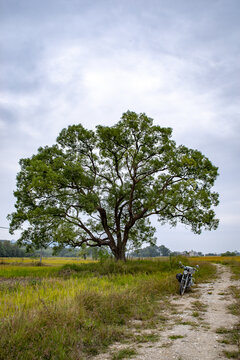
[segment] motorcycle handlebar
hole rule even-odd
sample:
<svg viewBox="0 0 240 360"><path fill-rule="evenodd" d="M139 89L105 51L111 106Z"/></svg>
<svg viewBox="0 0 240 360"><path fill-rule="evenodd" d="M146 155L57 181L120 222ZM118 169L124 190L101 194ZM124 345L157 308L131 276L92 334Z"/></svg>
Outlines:
<svg viewBox="0 0 240 360"><path fill-rule="evenodd" d="M189 267L184 265L181 263L181 262L179 262L180 268L184 268ZM198 271L199 267L199 265L196 265L196 267L191 267L196 271Z"/></svg>

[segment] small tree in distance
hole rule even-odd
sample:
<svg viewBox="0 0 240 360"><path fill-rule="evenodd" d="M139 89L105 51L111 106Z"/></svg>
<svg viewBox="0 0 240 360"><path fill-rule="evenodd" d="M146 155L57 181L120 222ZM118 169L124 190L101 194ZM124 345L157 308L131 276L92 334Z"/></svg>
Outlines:
<svg viewBox="0 0 240 360"><path fill-rule="evenodd" d="M71 126L62 130L55 145L39 149L36 155L20 160L21 171L17 174L17 189L14 194L17 200L15 205L16 211L9 216L11 233L26 224L18 244L40 247L44 247L52 243L62 246L69 245L76 247L86 245L92 247L109 246L116 260L125 260L126 247L129 242L138 247L144 242L153 244L155 240L154 235L155 229L151 226L150 217L155 214L161 224L170 223L173 227L179 222L189 226L193 232L199 234L203 228L209 230L218 228L218 221L212 208L218 204L218 194L210 191L218 174L217 168L199 151L188 148L182 145L178 146L171 138L172 129L153 125L153 120L145 115L128 111L122 115L121 121L111 127L98 125L95 132L84 128L81 124Z"/></svg>

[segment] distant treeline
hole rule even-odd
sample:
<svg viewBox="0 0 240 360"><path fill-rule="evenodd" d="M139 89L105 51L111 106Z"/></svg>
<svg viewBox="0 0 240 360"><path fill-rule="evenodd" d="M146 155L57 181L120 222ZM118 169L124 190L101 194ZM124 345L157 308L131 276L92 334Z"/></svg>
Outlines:
<svg viewBox="0 0 240 360"><path fill-rule="evenodd" d="M146 248L136 250L130 254L133 257L155 257L164 256L168 256L172 253L171 252L168 248L163 245L158 246L156 245L152 245L145 247Z"/></svg>
<svg viewBox="0 0 240 360"><path fill-rule="evenodd" d="M221 256L226 256L224 257L228 256L226 257L232 256L236 256L240 254L236 251L234 252L227 251L227 252L221 254Z"/></svg>
<svg viewBox="0 0 240 360"><path fill-rule="evenodd" d="M20 247L15 242L6 240L0 240L0 257L41 257L39 256L46 257L56 256L61 257L79 257L86 258L99 259L111 256L111 255L107 249L103 247L99 248L84 247L80 249L81 248L68 248L56 249L49 247L46 249L35 250L30 252L26 252L26 248ZM175 252L171 252L166 246L162 245L158 246L154 245L153 245L138 249L128 254L128 256L133 257L154 257L174 255L179 255L180 253ZM220 255L222 256L233 256L240 255L239 251L232 252L228 251ZM221 254L209 253L204 256L218 256ZM198 256L203 256L199 251Z"/></svg>
<svg viewBox="0 0 240 360"><path fill-rule="evenodd" d="M130 254L131 257L150 257L169 256L169 255L176 256L180 255L189 256L204 256L203 252L194 252L194 255L191 255L191 252L186 251L182 252L183 253L173 251L173 252L165 246L163 245L159 246L153 245L151 245L144 248L141 248L131 253ZM206 257L207 256L235 256L240 255L240 253L236 250L237 251L233 252L228 251L222 254L212 253L205 254Z"/></svg>
<svg viewBox="0 0 240 360"><path fill-rule="evenodd" d="M66 248L56 249L52 247L49 247L45 249L34 250L32 251L28 251L23 247L19 247L16 242L5 240L0 240L0 257L34 257L32 258L39 257L49 257L53 256L64 257L76 257L97 259L102 258L109 257L110 255L107 250L107 249L103 247L99 248L88 248L84 247L80 249L81 248Z"/></svg>
<svg viewBox="0 0 240 360"><path fill-rule="evenodd" d="M109 252L104 248L87 248L87 247L80 249L64 248L57 250L51 247L49 247L46 249L35 250L28 253L25 248L18 246L15 242L4 240L0 241L0 257L40 257L40 255L43 257L59 256L60 257L76 257L91 258L96 259L110 256ZM155 246L149 246L145 248L137 250L128 255L132 257L150 257L165 256L169 256L171 252L168 248L163 245L159 246L153 245Z"/></svg>
<svg viewBox="0 0 240 360"><path fill-rule="evenodd" d="M4 240L0 240L0 257L40 257L41 254L44 257L50 257L54 255L53 248L49 247L50 248L44 249L36 250L28 252L27 253L26 248L20 247L15 243L11 241ZM80 255L79 253L80 253L79 249L73 249L63 248L56 253L57 256L64 257L76 257Z"/></svg>
<svg viewBox="0 0 240 360"><path fill-rule="evenodd" d="M1 240L0 243L0 257L25 257L26 255L26 253L24 249L20 248L17 244L13 243L10 241Z"/></svg>
<svg viewBox="0 0 240 360"><path fill-rule="evenodd" d="M240 252L236 250L236 251L233 252L227 251L224 253L219 254L215 253L208 253L204 255L206 256L221 256L226 257L239 256L240 254Z"/></svg>

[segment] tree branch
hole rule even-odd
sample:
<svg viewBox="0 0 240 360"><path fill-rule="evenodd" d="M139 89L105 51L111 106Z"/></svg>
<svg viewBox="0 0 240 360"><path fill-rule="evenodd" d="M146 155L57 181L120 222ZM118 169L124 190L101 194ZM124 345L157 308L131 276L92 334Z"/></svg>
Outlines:
<svg viewBox="0 0 240 360"><path fill-rule="evenodd" d="M111 244L113 248L117 246L116 245L113 237L110 231L107 221L107 215L105 209L101 207L98 207L97 209L100 215L101 219L102 225L109 239L110 243Z"/></svg>

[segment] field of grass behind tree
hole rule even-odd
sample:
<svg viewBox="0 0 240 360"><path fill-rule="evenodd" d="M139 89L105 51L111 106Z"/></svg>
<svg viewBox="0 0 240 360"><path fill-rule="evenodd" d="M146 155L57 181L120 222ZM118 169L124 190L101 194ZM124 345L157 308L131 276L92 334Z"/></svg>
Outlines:
<svg viewBox="0 0 240 360"><path fill-rule="evenodd" d="M0 265L0 359L19 359L23 360L46 359L84 359L85 356L97 354L110 344L127 336L128 326L133 319L140 320L151 324L155 321L164 321L164 316L159 320L159 315L161 311L161 302L155 301L177 293L179 287L174 275L178 272L178 259L166 260L157 259L153 260L134 260L125 262L117 262L109 260L102 262L84 262L77 264L73 264L45 266L13 265ZM209 263L201 263L197 278L198 282L205 281L210 277L214 276L215 267Z"/></svg>

